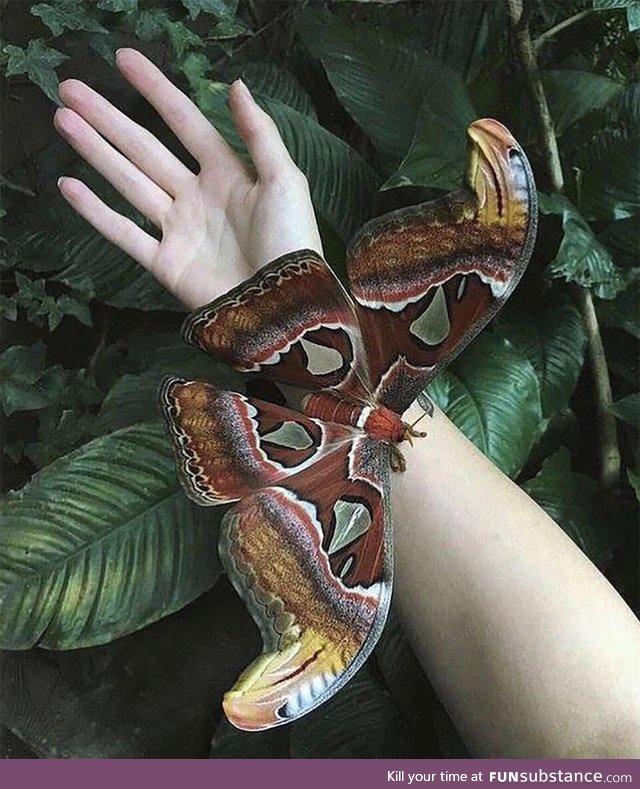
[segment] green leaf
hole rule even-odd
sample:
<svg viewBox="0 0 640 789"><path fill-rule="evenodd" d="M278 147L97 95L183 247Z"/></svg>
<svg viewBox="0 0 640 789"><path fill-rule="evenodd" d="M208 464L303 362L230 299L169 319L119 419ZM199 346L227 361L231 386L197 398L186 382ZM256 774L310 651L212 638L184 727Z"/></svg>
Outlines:
<svg viewBox="0 0 640 789"><path fill-rule="evenodd" d="M12 321L17 320L17 309L18 307L16 294L10 297L0 293L0 318Z"/></svg>
<svg viewBox="0 0 640 789"><path fill-rule="evenodd" d="M45 348L43 343L38 343L31 346L13 346L4 351L0 356L0 403L4 412L8 416L17 411L26 411L38 409L55 402L63 385L60 366L45 369Z"/></svg>
<svg viewBox="0 0 640 789"><path fill-rule="evenodd" d="M196 47L202 47L204 43L200 37L181 22L174 22L167 20L165 23L165 29L172 47L177 58L182 58L185 52L189 49Z"/></svg>
<svg viewBox="0 0 640 789"><path fill-rule="evenodd" d="M447 379L446 384L437 379L426 391L471 441L500 468L510 476L516 476L522 468L541 429L542 419L539 383L531 362L508 341L485 331L477 338L454 364L438 377Z"/></svg>
<svg viewBox="0 0 640 789"><path fill-rule="evenodd" d="M303 114L316 119L316 113L310 98L298 80L287 70L275 64L266 62L262 63L255 62L246 64L242 70L242 78L254 94L267 98L275 99Z"/></svg>
<svg viewBox="0 0 640 789"><path fill-rule="evenodd" d="M459 187L462 181L466 151L466 128L474 118L474 111L466 93L461 92L445 106L436 110L432 105L431 98L423 104L418 117L416 129L409 151L397 169L384 184L385 189L407 185L426 186L449 190Z"/></svg>
<svg viewBox="0 0 640 789"><path fill-rule="evenodd" d="M97 4L100 9L112 12L120 12L131 13L137 11L138 5L138 0L98 0Z"/></svg>
<svg viewBox="0 0 640 789"><path fill-rule="evenodd" d="M70 295L65 294L58 298L57 304L63 315L70 315L74 317L83 324L91 327L93 323L90 308L86 303L82 302Z"/></svg>
<svg viewBox="0 0 640 789"><path fill-rule="evenodd" d="M628 468L626 470L629 483L636 495L636 499L640 502L640 473L637 473Z"/></svg>
<svg viewBox="0 0 640 789"><path fill-rule="evenodd" d="M212 740L209 758L216 759L272 759L276 758L285 759L289 757L289 729L285 726L275 728L270 730L250 732L237 729L227 721L223 719L218 726Z"/></svg>
<svg viewBox="0 0 640 789"><path fill-rule="evenodd" d="M464 83L460 75L425 51L414 48L412 43L389 32L350 22L319 10L306 9L298 18L297 25L306 48L321 61L338 98L355 121L367 134L378 149L398 159L407 153L415 130L428 136L427 129L415 129L419 111L423 103L436 115L441 112L446 113L445 127L454 119L465 115L469 107ZM437 140L443 140L444 130L437 129Z"/></svg>
<svg viewBox="0 0 640 789"><path fill-rule="evenodd" d="M557 136L562 136L567 129L591 111L600 109L621 93L624 87L621 83L598 74L582 71L564 69L544 71L541 75Z"/></svg>
<svg viewBox="0 0 640 789"><path fill-rule="evenodd" d="M124 308L133 308L145 311L158 309L181 311L185 309L151 274L87 225L78 229L68 236L62 251L66 260L73 261L64 270L55 276L55 280L62 282L74 290L82 290L89 279L97 299L113 306Z"/></svg>
<svg viewBox="0 0 640 789"><path fill-rule="evenodd" d="M640 340L640 314L638 307L640 300L640 280L636 277L627 288L613 300L596 302L596 309L599 320L606 326L623 329Z"/></svg>
<svg viewBox="0 0 640 789"><path fill-rule="evenodd" d="M2 608L0 643L8 649L27 649L37 644L54 649L66 649L105 643L140 628L180 608L212 586L218 575L215 520L210 510L193 505L185 498L177 479L174 455L163 427L153 422L128 428L92 442L41 471L24 489L8 497L4 507L4 524L0 546L0 604Z"/></svg>
<svg viewBox="0 0 640 789"><path fill-rule="evenodd" d="M159 385L163 377L169 374L181 376L189 380L210 380L221 388L242 391L242 380L240 375L227 366L193 348L187 348L176 333L173 344L169 345L158 343L154 359L149 368L139 374L126 374L117 381L105 397L97 417L95 428L98 435L148 419L149 414L157 411L157 394Z"/></svg>
<svg viewBox="0 0 640 789"><path fill-rule="evenodd" d="M52 652L42 649L4 653L0 681L4 725L12 728L41 758L111 758L202 758L207 753L213 727L222 714L221 699L239 670L259 650L257 629L230 585L222 576L212 589L175 614L109 644L84 649ZM250 739L258 734L245 732ZM276 731L287 732L287 726Z"/></svg>
<svg viewBox="0 0 640 789"><path fill-rule="evenodd" d="M31 14L41 18L42 22L50 29L54 37L60 36L65 30L79 30L106 33L106 30L88 10L77 0L55 0L54 4L40 3L33 5L30 10Z"/></svg>
<svg viewBox="0 0 640 789"><path fill-rule="evenodd" d="M407 731L398 710L379 684L370 667L366 664L343 689L327 702L300 721L292 722L290 729L290 758L371 758L369 759L408 756Z"/></svg>
<svg viewBox="0 0 640 789"><path fill-rule="evenodd" d="M26 50L10 44L5 45L2 50L8 57L6 75L11 76L26 73L30 81L37 85L54 102L61 106L57 91L59 81L55 69L59 65L70 57L45 45L42 39L30 39Z"/></svg>
<svg viewBox="0 0 640 789"><path fill-rule="evenodd" d="M569 199L561 195L548 196L539 194L539 207L543 214L562 214L563 237L556 255L545 273L552 278L561 278L591 289L598 298L613 299L627 286L621 270L616 266L610 253L596 238L590 227Z"/></svg>
<svg viewBox="0 0 640 789"><path fill-rule="evenodd" d="M617 417L623 421L640 429L640 393L634 393L615 402L609 406L609 410Z"/></svg>
<svg viewBox="0 0 640 789"><path fill-rule="evenodd" d="M640 142L640 83L636 82L629 85L616 102L609 106L604 114L603 127L591 135L591 140L579 150L575 163L578 175L580 202L580 209L587 219L614 220L637 217L640 212L640 170L637 166L637 153Z"/></svg>
<svg viewBox="0 0 640 789"><path fill-rule="evenodd" d="M147 41L152 40L163 35L166 29L166 25L169 20L167 13L163 10L155 8L138 12L135 23L134 30L135 35L140 38Z"/></svg>
<svg viewBox="0 0 640 789"><path fill-rule="evenodd" d="M234 15L238 4L238 0L181 0L182 4L188 11L191 19L196 19L200 12L209 13L219 18L229 17Z"/></svg>
<svg viewBox="0 0 640 789"><path fill-rule="evenodd" d="M604 564L609 557L611 549L610 526L598 484L591 477L572 471L569 451L563 448L544 462L540 471L533 479L527 481L522 487L563 529L586 554L598 565Z"/></svg>
<svg viewBox="0 0 640 789"><path fill-rule="evenodd" d="M437 749L434 742L430 743L428 739L434 713L439 703L425 673L417 659L403 631L396 613L392 607L386 624L373 654L376 666L380 672L393 700L410 726L414 742L414 755L424 755Z"/></svg>
<svg viewBox="0 0 640 789"><path fill-rule="evenodd" d="M372 199L378 184L376 175L363 158L342 140L329 132L313 119L275 99L256 95L258 101L274 120L293 159L307 178L315 208L343 239L348 239L359 226L370 216ZM228 105L228 85L205 80L197 74L204 65L201 61L190 61L191 86L196 102L202 111L236 151L243 152L244 148L233 123Z"/></svg>
<svg viewBox="0 0 640 789"><path fill-rule="evenodd" d="M500 334L508 339L531 362L540 382L543 417L549 418L566 407L575 388L584 360L586 336L580 313L567 296L555 296L551 293L546 295L541 304L529 309L507 307L506 314L501 315L497 329Z"/></svg>

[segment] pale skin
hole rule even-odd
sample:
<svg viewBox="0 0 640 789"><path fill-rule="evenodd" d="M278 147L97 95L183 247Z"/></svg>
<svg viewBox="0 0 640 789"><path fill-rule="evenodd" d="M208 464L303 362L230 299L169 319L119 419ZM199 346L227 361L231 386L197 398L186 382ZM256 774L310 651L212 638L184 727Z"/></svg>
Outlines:
<svg viewBox="0 0 640 789"><path fill-rule="evenodd" d="M408 470L393 475L392 505L395 517L396 580L394 598L411 643L472 753L478 757L640 757L640 624L618 594L561 529L525 494L482 455L440 411L419 424L429 435L404 448ZM64 177L59 183L62 195L94 228L140 263L189 308L200 306L225 293L275 257L304 247L323 252L306 180L291 159L272 120L259 108L242 82L233 83L229 97L234 120L252 158L254 171L241 162L197 108L142 54L127 48L117 54L117 64L124 77L152 104L201 167L196 176L149 133L84 84L70 79L59 87L64 107L55 114L55 127L70 144L163 233L159 241L108 207L79 180ZM409 423L423 413L415 404L404 417Z"/></svg>

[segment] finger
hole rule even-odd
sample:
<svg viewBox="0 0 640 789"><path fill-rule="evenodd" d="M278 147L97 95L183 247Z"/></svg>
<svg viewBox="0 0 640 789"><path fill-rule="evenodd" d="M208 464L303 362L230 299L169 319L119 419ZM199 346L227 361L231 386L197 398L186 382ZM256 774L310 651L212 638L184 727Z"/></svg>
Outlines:
<svg viewBox="0 0 640 789"><path fill-rule="evenodd" d="M245 168L223 138L189 98L172 83L154 64L138 51L126 48L117 51L116 60L118 67L128 81L152 104L185 147L198 161L201 165L205 162L215 162L244 175Z"/></svg>
<svg viewBox="0 0 640 789"><path fill-rule="evenodd" d="M130 119L103 97L79 80L69 79L59 85L59 95L63 103L84 118L88 123L117 148L144 173L170 195L174 195L181 184L195 177L185 165L147 130Z"/></svg>
<svg viewBox="0 0 640 789"><path fill-rule="evenodd" d="M236 80L231 87L229 101L235 124L250 153L252 160L260 178L267 180L279 178L285 173L289 178L293 168L297 169L281 137L275 122L255 101L246 85L240 80Z"/></svg>
<svg viewBox="0 0 640 789"><path fill-rule="evenodd" d="M159 242L126 217L119 214L110 208L83 183L75 178L65 177L59 179L58 186L63 196L72 207L104 237L146 268L151 270L159 247Z"/></svg>
<svg viewBox="0 0 640 789"><path fill-rule="evenodd" d="M133 205L158 227L162 226L163 219L173 204L172 198L98 134L82 117L69 108L61 108L56 111L54 118L55 127L80 155L99 172Z"/></svg>

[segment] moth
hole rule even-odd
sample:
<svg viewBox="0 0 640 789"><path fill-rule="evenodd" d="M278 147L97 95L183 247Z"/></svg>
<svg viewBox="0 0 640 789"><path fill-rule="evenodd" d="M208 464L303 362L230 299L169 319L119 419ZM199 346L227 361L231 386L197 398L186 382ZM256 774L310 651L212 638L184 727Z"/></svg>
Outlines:
<svg viewBox="0 0 640 789"><path fill-rule="evenodd" d="M350 679L371 653L383 628L391 599L393 567L389 489L390 473L404 469L404 459L398 445L417 434L401 417L433 377L463 349L504 303L522 275L532 251L537 225L536 191L529 162L511 133L496 120L482 119L469 126L465 187L428 203L394 211L365 224L348 245L346 263L351 297L319 254L304 249L273 260L240 286L188 316L183 329L185 340L246 374L263 376L285 387L290 396L286 406L172 376L163 382L159 396L178 459L180 478L189 497L204 506L238 502L223 518L218 548L228 576L260 629L265 649L241 674L222 702L227 717L238 729L259 730L293 721L326 701Z"/></svg>

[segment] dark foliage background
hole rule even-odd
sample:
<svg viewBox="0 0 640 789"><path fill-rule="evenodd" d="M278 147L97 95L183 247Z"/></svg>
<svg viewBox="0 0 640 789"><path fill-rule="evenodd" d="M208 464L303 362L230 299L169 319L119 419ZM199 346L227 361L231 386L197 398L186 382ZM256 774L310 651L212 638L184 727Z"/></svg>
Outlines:
<svg viewBox="0 0 640 789"><path fill-rule="evenodd" d="M240 74L276 120L295 159L308 176L329 261L340 273L346 240L364 219L397 206L426 200L458 184L463 168L466 124L476 116L494 116L510 127L531 158L540 190L541 227L534 257L523 283L503 313L431 388L431 394L472 440L546 509L605 573L632 606L637 606L638 388L638 160L640 101L638 54L639 0L530 0L519 23L520 0L425 2L269 2L265 0L51 0L45 3L4 1L0 63L3 69L2 258L0 401L3 413L4 525L0 550L2 753L12 757L305 757L460 756L466 752L393 616L367 666L332 701L294 725L261 735L238 733L221 719L220 696L259 649L259 635L218 566L215 547L218 513L192 507L179 489L168 441L155 415L156 383L167 371L242 387L237 377L184 347L179 338L180 307L140 268L97 235L65 205L54 186L60 174L80 174L115 208L135 214L53 134L51 123L60 78L81 77L187 158L150 110L113 69L114 50L124 44L142 49L185 89L240 151L226 105L227 85Z"/></svg>

